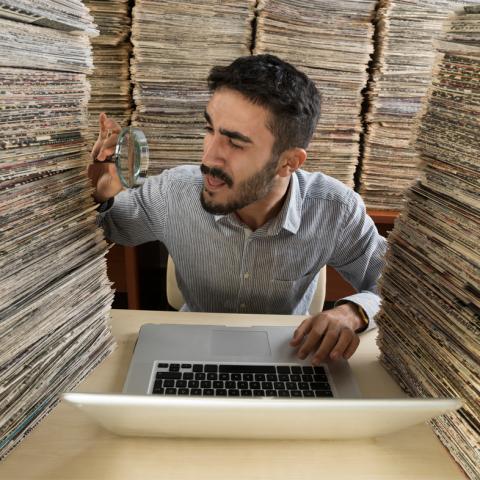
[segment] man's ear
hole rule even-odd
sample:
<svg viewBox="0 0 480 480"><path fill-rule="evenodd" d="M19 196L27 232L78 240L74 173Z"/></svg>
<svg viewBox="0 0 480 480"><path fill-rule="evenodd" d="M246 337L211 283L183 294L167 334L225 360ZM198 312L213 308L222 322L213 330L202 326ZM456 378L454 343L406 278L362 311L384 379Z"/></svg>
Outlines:
<svg viewBox="0 0 480 480"><path fill-rule="evenodd" d="M302 167L307 157L307 153L304 149L295 147L287 150L282 153L280 157L279 163L278 176L285 177L290 175L298 169Z"/></svg>

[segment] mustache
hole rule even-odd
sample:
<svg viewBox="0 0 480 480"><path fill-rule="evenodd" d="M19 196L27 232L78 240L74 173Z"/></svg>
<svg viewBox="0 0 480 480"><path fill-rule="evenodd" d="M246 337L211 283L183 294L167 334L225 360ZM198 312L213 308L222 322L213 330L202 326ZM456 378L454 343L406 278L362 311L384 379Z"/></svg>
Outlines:
<svg viewBox="0 0 480 480"><path fill-rule="evenodd" d="M211 168L201 163L200 168L201 172L206 175L210 175L219 179L226 183L230 188L233 186L233 181L230 176L229 176L224 172L221 169L214 167Z"/></svg>

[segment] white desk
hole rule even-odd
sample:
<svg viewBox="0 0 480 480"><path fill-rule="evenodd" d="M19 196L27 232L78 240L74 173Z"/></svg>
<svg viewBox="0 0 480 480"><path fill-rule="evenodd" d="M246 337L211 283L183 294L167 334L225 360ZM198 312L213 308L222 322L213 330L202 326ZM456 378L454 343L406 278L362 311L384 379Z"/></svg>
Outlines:
<svg viewBox="0 0 480 480"><path fill-rule="evenodd" d="M416 426L395 434L374 439L349 441L262 441L163 439L117 437L101 429L69 405L61 404L0 465L0 479L7 480L128 479L196 479L222 480L241 479L346 479L367 480L413 479L452 480L465 478L462 472L427 425ZM138 329L142 323L227 323L233 325L272 324L285 325L298 324L303 317L279 316L263 316L260 323L257 316L114 310L112 314L112 330L118 342L118 349L79 386L78 391L113 392L121 391ZM350 363L364 396L389 398L403 396L402 392L376 360L375 331L362 335L362 343Z"/></svg>

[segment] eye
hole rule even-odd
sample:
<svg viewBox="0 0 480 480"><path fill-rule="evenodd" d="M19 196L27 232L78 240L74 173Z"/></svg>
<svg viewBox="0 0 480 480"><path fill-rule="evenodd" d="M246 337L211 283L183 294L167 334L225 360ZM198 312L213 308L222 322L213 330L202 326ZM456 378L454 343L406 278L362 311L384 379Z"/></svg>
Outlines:
<svg viewBox="0 0 480 480"><path fill-rule="evenodd" d="M213 133L213 128L210 126L208 125L204 127L204 130L208 133Z"/></svg>
<svg viewBox="0 0 480 480"><path fill-rule="evenodd" d="M230 139L229 140L229 144L232 148L237 149L243 150L243 146L236 144Z"/></svg>

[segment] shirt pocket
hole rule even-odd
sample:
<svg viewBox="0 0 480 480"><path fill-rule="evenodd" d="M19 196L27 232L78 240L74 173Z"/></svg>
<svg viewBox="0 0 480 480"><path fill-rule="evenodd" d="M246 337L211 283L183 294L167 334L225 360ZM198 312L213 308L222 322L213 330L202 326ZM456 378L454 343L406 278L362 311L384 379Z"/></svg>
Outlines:
<svg viewBox="0 0 480 480"><path fill-rule="evenodd" d="M268 313L275 314L307 314L315 289L312 283L313 280L318 273L316 270L294 280L284 280L272 279L269 286L268 307Z"/></svg>

